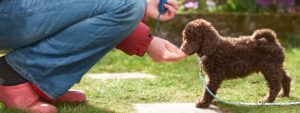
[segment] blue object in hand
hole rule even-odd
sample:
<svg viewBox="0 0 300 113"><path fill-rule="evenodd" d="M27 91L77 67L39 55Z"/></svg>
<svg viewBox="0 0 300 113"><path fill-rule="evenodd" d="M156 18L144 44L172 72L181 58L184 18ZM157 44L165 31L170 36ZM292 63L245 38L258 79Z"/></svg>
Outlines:
<svg viewBox="0 0 300 113"><path fill-rule="evenodd" d="M167 13L166 12L167 10L164 6L164 4L167 4L167 0L160 0L159 5L159 15L158 15L156 27L155 32L156 36L160 35L159 34L160 29L161 31L160 26L160 18L161 14Z"/></svg>
<svg viewBox="0 0 300 113"><path fill-rule="evenodd" d="M159 7L159 13L162 14L166 12L167 10L164 6L165 3L166 5L167 1L168 0L160 0Z"/></svg>

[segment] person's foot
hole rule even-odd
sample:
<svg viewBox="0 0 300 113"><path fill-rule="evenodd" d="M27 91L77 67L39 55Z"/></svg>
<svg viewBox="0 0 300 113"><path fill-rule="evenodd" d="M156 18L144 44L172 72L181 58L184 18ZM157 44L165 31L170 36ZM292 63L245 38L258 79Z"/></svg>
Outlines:
<svg viewBox="0 0 300 113"><path fill-rule="evenodd" d="M62 102L66 102L75 103L84 102L88 99L87 98L84 92L80 90L71 89L62 96L55 100L53 101Z"/></svg>
<svg viewBox="0 0 300 113"><path fill-rule="evenodd" d="M72 89L70 90L60 97L56 99L53 99L48 96L37 87L33 84L31 82L31 85L35 92L43 99L53 102L61 102L76 103L84 102L88 99L87 98L84 92L80 90L76 90Z"/></svg>
<svg viewBox="0 0 300 113"><path fill-rule="evenodd" d="M31 113L57 113L57 110L55 106L39 101L39 96L34 92L32 88L28 82L22 84L11 86L0 86L0 101L4 103L6 107L14 109L16 109L24 111Z"/></svg>

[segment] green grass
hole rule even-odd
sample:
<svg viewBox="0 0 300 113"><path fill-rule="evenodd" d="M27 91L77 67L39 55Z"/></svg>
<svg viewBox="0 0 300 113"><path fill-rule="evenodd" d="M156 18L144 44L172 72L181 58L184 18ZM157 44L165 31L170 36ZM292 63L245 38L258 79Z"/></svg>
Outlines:
<svg viewBox="0 0 300 113"><path fill-rule="evenodd" d="M128 56L118 51L113 51L108 54L89 71L89 73L112 72L143 72L153 74L159 77L156 79L140 79L118 80L96 80L85 77L83 79L79 85L74 86L74 88L80 89L85 91L89 97L89 101L86 103L74 105L66 104L55 104L61 113L127 113L134 112L131 104L140 103L174 102L193 102L202 94L203 88L199 81L198 72L198 65L196 55L175 63L161 63L159 64L152 62L148 56L142 57L144 58ZM267 93L267 89L266 82L260 74L256 74L259 76L252 76L242 79L234 79L236 80L225 81L219 91L218 96L228 101L257 102ZM293 80L292 79L291 97L287 98L277 98L276 102L285 102L300 101L300 90L296 89L300 87L300 49L295 49L291 48L286 51L286 62L285 66ZM214 101L213 103L225 111L231 113L296 113L300 111L300 106L275 106L271 107L267 106L250 107L248 106L237 106L224 104L218 101ZM5 109L4 107L0 105L0 113L18 113L18 111Z"/></svg>

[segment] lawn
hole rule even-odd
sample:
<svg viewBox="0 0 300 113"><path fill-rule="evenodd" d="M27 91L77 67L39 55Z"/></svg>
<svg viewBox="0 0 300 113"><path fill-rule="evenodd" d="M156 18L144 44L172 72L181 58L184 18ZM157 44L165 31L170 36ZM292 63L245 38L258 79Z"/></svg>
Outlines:
<svg viewBox="0 0 300 113"><path fill-rule="evenodd" d="M174 63L161 63L159 64L152 62L148 56L142 57L144 58L128 56L121 52L114 50L108 54L89 71L89 73L114 72L141 72L153 74L159 77L156 79L143 79L117 80L96 80L85 77L83 79L79 85L74 86L74 88L80 89L85 91L89 98L88 102L74 105L66 104L56 104L60 112L61 113L127 113L134 112L131 104L140 103L174 102L194 102L198 96L202 94L203 89L202 84L199 82L198 71L199 73L197 59L195 55L181 61ZM257 102L267 93L267 89L266 82L260 74L256 74L247 78L225 81L219 91L218 96L228 101ZM286 59L285 66L292 78L291 97L287 98L277 98L276 102L285 102L300 101L300 90L296 89L300 87L300 49L292 48L286 50ZM218 101L214 101L213 104L230 113L272 113L296 113L300 111L300 105L290 106L258 106L254 107L246 106L237 106L224 104ZM5 109L2 104L0 107L0 113L19 113L18 111Z"/></svg>

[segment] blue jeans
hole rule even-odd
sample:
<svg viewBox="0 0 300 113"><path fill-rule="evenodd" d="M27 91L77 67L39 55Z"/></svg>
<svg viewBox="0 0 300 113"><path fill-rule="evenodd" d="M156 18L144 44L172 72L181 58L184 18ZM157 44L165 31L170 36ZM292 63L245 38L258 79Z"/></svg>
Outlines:
<svg viewBox="0 0 300 113"><path fill-rule="evenodd" d="M6 60L12 68L29 81L33 83L51 98L57 98L62 95L76 83L81 80L81 78L94 64L132 32L143 17L146 4L146 0L0 0L0 49L10 49L11 51L6 56Z"/></svg>

